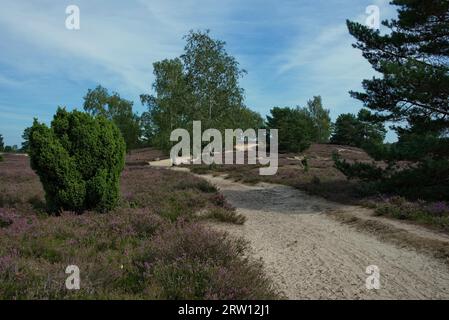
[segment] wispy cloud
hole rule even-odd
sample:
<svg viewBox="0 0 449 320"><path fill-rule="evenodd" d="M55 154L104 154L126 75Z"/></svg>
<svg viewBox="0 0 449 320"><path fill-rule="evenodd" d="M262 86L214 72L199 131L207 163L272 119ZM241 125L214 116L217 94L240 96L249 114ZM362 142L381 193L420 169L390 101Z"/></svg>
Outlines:
<svg viewBox="0 0 449 320"><path fill-rule="evenodd" d="M352 47L354 39L348 34L345 18L362 23L366 21L367 15L365 11L365 6L361 5L358 11L348 11L348 16L336 20L329 19L319 28L312 29L306 36L300 32L293 39L287 49L274 57L278 67L276 71L278 76L287 77L293 83L290 89L300 93L303 100L297 102L304 105L306 97L315 94L321 94L331 111L334 118L342 112L353 112L356 106L360 107L359 103L349 97L348 91L361 89L361 79L370 78L376 74L369 64L362 56L360 51ZM379 6L382 19L390 18L393 12L387 0L377 0L365 5L373 4ZM317 24L315 20L309 23Z"/></svg>
<svg viewBox="0 0 449 320"><path fill-rule="evenodd" d="M88 7L81 11L81 18L82 28L78 31L69 31L64 26L64 6L54 6L45 11L40 9L37 4L10 2L6 5L9 10L2 10L0 17L0 23L4 25L22 41L30 43L35 49L45 51L50 59L54 59L55 64L48 70L38 70L41 74L47 72L62 71L70 78L77 80L89 78L94 72L100 81L110 82L111 78L120 81L120 85L129 89L134 88L140 91L148 87L148 78L151 73L151 60L158 58L158 52L167 53L171 51L173 54L174 47L159 37L157 32L149 33L145 36L132 31L140 26L130 21L108 17L102 13L101 7Z"/></svg>
<svg viewBox="0 0 449 320"><path fill-rule="evenodd" d="M133 0L124 2L100 0L53 1L49 0L22 2L11 0L3 0L0 13L0 111L0 132L9 128L5 134L7 142L19 143L21 131L13 128L29 125L23 119L37 115L46 119L59 104L78 108L87 89L99 83L136 101L136 108L142 111L137 95L149 91L153 80L152 62L181 55L184 44L182 37L191 29L211 29L214 36L227 41L229 50L249 73L242 83L245 87L249 106L266 115L272 105L302 104L314 94L322 94L335 114L341 111L353 111L360 106L349 98L347 91L358 87L362 79L373 75L370 67L351 45L352 40L347 33L344 20L349 17L363 18L365 4L360 5L360 0L307 0L303 1L289 0L280 1L202 0ZM65 9L68 4L79 5L81 13L81 30L71 31L65 28ZM385 19L392 9L386 5L389 0L365 0L367 5L371 3L381 6L381 17Z"/></svg>

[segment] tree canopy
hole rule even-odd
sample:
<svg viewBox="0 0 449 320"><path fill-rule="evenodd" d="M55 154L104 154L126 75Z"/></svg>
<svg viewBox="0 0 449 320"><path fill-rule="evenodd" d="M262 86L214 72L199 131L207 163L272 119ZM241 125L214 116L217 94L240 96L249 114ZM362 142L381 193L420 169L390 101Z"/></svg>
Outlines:
<svg viewBox="0 0 449 320"><path fill-rule="evenodd" d="M94 89L89 89L84 99L84 110L94 116L103 116L115 123L119 129L125 141L127 150L134 148L138 145L140 137L140 118L132 111L133 102L127 100L120 97L118 93L109 94L108 90L102 86L98 86Z"/></svg>
<svg viewBox="0 0 449 320"><path fill-rule="evenodd" d="M448 125L449 107L449 37L449 1L435 0L420 1L412 0L393 0L392 4L398 6L398 19L383 22L383 25L391 31L384 35L361 24L354 22L347 21L349 31L357 40L353 47L360 49L365 57L375 70L383 76L363 81L364 92L350 92L353 97L362 101L366 107L377 112L377 116L383 120L415 122L418 117L426 121L431 120L440 127Z"/></svg>
<svg viewBox="0 0 449 320"><path fill-rule="evenodd" d="M363 148L368 147L371 145L378 145L383 143L386 134L386 130L382 123L374 123L370 121L371 113L365 109L359 111L357 116L350 113L344 114L340 114L337 119L334 126L334 131L330 141L334 144L346 145Z"/></svg>
<svg viewBox="0 0 449 320"><path fill-rule="evenodd" d="M308 148L313 140L314 132L314 123L305 108L295 107L297 108L283 107L284 108L277 107L270 109L270 115L267 116L266 126L270 129L278 129L279 146L278 144L279 151L286 152L300 152Z"/></svg>
<svg viewBox="0 0 449 320"><path fill-rule="evenodd" d="M394 0L390 3L398 7L398 18L382 23L390 31L385 34L355 22L347 22L349 32L357 40L353 47L360 49L367 60L382 76L363 81L364 92L350 92L353 97L362 101L365 106L375 113L370 117L370 121L390 121L398 134L398 141L382 152L383 158L389 162L386 169L375 168L366 164L349 164L337 159L336 166L350 177L359 177L367 181L376 183L377 191L397 193L414 198L448 199L449 195L449 140L448 136L449 118L449 1L435 0L422 1L410 0ZM408 166L399 165L398 160L407 160Z"/></svg>
<svg viewBox="0 0 449 320"><path fill-rule="evenodd" d="M245 74L234 57L226 52L225 42L211 38L209 31L201 32L191 32L185 36L186 43L184 52L179 58L162 60L153 64L155 80L153 84L154 94L141 94L141 102L148 107L148 111L141 116L144 120L143 131L146 139L152 140L154 145L166 150L170 148L171 144L169 140L170 132L177 128L183 128L191 131L193 121L197 120L202 121L202 129L214 128L220 130L236 128L257 128L262 126L262 120L259 114L248 109L244 103L244 92L239 83L239 79Z"/></svg>
<svg viewBox="0 0 449 320"><path fill-rule="evenodd" d="M28 152L29 150L29 138L31 130L31 127L26 127L22 134L23 143L22 141L21 150L23 152Z"/></svg>
<svg viewBox="0 0 449 320"><path fill-rule="evenodd" d="M331 134L332 126L330 115L330 110L323 107L322 100L321 96L315 96L307 102L307 106L306 110L313 123L314 131L313 137L313 141L319 143L327 143Z"/></svg>

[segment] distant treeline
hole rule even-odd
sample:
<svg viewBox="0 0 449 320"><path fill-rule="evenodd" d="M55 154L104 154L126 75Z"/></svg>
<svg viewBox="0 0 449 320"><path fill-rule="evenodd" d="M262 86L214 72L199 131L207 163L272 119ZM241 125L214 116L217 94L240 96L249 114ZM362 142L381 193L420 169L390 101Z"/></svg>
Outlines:
<svg viewBox="0 0 449 320"><path fill-rule="evenodd" d="M398 6L398 19L382 23L390 32L384 35L379 32L359 23L348 21L347 25L350 33L356 40L354 47L361 50L365 58L381 76L362 81L364 92L350 92L351 96L361 101L365 107L357 114L340 114L333 124L320 96L313 97L305 107L274 107L265 119L245 105L243 88L239 84L239 80L245 73L235 58L226 52L224 42L212 38L209 31L192 31L185 36L186 43L183 54L179 57L153 63L155 79L150 93L140 95L141 102L147 107L147 111L138 116L132 109L133 103L120 97L118 93L110 93L101 86L89 91L84 98L84 110L94 116L102 116L116 123L125 141L127 150L142 146L151 146L167 151L173 144L169 139L171 131L177 128L192 130L192 121L201 120L203 129L214 128L219 130L240 128L249 129L267 128L279 130L279 151L284 152L301 152L312 143L333 143L363 148L377 160L383 160L388 166L379 167L375 164L358 163L349 164L335 156L336 166L350 178L357 178L367 182L375 192L387 192L398 193L415 198L421 197L443 199L449 199L449 41L447 34L449 27L449 2L438 0L421 1L407 0L394 0L391 5ZM398 136L398 142L385 144L385 123L391 123ZM21 149L27 151L29 128L23 133L24 143ZM0 150L15 151L18 147L5 147L0 135Z"/></svg>

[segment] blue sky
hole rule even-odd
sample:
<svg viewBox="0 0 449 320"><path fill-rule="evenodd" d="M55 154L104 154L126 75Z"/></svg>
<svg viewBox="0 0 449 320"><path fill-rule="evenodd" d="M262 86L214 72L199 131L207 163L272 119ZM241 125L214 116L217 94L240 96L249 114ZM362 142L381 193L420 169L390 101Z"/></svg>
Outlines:
<svg viewBox="0 0 449 320"><path fill-rule="evenodd" d="M373 77L374 72L358 51L350 46L353 40L348 33L345 24L346 19L364 22L367 16L365 10L368 5L378 5L382 20L392 17L396 10L385 0L277 0L260 1L252 0L177 0L134 0L124 1L98 0L82 1L40 0L32 1L0 0L0 131L7 144L20 146L22 130L31 124L33 117L49 123L58 105L82 109L82 98L88 89L100 84L134 102L134 108L139 113L145 110L138 98L140 94L150 92L153 79L152 64L156 61L181 55L184 45L183 35L192 29L210 29L213 37L226 41L228 52L236 57L242 67L249 72L240 83L245 89L246 105L265 116L273 106L303 106L313 95L321 95L334 120L339 113L356 112L361 108L360 102L349 97L348 91L360 89L361 79ZM73 4L80 8L81 30L69 30L65 29L66 7ZM394 140L394 135L389 133L387 140Z"/></svg>

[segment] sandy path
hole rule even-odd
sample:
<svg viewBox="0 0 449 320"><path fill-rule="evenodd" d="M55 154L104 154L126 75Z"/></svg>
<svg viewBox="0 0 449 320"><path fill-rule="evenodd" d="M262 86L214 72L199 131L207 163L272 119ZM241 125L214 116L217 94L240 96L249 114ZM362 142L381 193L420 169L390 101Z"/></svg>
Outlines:
<svg viewBox="0 0 449 320"><path fill-rule="evenodd" d="M215 227L249 240L255 257L264 260L267 272L289 299L434 299L449 298L449 267L443 263L426 255L388 243L382 242L371 235L360 232L329 217L325 212L342 206L308 195L300 191L286 186L263 184L249 186L227 180L220 177L202 176L218 186L228 200L239 212L247 217L247 222L242 226L223 224L214 224ZM365 282L368 275L364 272L369 265L379 266L381 288L377 290L366 290Z"/></svg>

